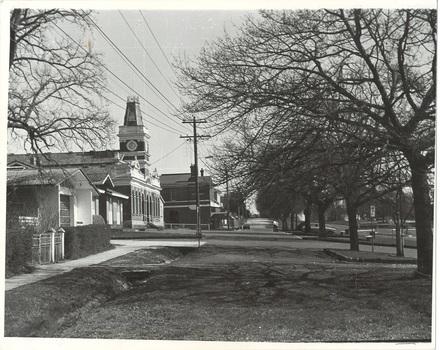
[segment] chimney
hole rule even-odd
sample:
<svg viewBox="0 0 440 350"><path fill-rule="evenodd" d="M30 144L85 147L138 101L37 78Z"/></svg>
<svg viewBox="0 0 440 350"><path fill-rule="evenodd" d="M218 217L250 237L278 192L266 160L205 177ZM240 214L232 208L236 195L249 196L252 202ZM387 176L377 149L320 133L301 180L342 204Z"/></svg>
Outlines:
<svg viewBox="0 0 440 350"><path fill-rule="evenodd" d="M195 177L197 175L196 172L196 168L194 164L193 163L190 167L190 172L191 170L190 174L191 172L191 177Z"/></svg>
<svg viewBox="0 0 440 350"><path fill-rule="evenodd" d="M38 156L39 155L34 154L31 154L30 159L30 163L31 165L35 165L40 166L40 160Z"/></svg>
<svg viewBox="0 0 440 350"><path fill-rule="evenodd" d="M204 171L203 167L200 171L201 177L205 176L204 175Z"/></svg>

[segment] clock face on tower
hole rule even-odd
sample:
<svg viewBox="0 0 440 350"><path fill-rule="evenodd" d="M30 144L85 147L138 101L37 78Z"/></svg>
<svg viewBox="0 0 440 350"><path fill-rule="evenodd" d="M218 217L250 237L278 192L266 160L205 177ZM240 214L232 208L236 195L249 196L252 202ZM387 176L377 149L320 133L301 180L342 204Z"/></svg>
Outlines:
<svg viewBox="0 0 440 350"><path fill-rule="evenodd" d="M126 145L127 149L130 151L134 151L138 148L138 144L137 142L133 140L129 140Z"/></svg>

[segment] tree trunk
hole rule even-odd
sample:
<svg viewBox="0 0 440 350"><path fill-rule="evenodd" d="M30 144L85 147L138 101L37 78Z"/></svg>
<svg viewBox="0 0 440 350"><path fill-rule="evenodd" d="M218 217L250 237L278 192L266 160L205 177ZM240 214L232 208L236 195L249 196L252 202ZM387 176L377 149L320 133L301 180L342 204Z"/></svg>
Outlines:
<svg viewBox="0 0 440 350"><path fill-rule="evenodd" d="M304 229L306 233L310 233L311 229L311 221L310 223L311 215L311 208L308 204L307 207L304 209L305 223Z"/></svg>
<svg viewBox="0 0 440 350"><path fill-rule="evenodd" d="M13 60L14 60L17 48L16 36L18 23L20 22L21 16L21 9L14 9L11 16L10 23L10 42L9 63L9 69L11 68Z"/></svg>
<svg viewBox="0 0 440 350"><path fill-rule="evenodd" d="M322 204L318 204L317 207L318 216L319 230L319 237L322 238L326 238L327 236L327 232L325 226L325 213L327 206L326 206Z"/></svg>
<svg viewBox="0 0 440 350"><path fill-rule="evenodd" d="M432 211L430 195L429 196L430 189L428 181L428 173L427 168L422 161L416 161L408 159L411 169L411 177L414 202L414 207L416 226L417 258L418 272L425 274L432 275L433 263L433 240L432 217Z"/></svg>
<svg viewBox="0 0 440 350"><path fill-rule="evenodd" d="M350 250L357 251L359 251L359 240L358 233L357 212L357 206L352 203L349 199L346 199L346 207L349 223L350 245Z"/></svg>
<svg viewBox="0 0 440 350"><path fill-rule="evenodd" d="M400 212L397 212L395 215L396 238L396 255L399 256L404 256L403 244L402 235L401 221Z"/></svg>
<svg viewBox="0 0 440 350"><path fill-rule="evenodd" d="M287 230L287 219L284 215L281 217L282 225L282 229L283 231Z"/></svg>

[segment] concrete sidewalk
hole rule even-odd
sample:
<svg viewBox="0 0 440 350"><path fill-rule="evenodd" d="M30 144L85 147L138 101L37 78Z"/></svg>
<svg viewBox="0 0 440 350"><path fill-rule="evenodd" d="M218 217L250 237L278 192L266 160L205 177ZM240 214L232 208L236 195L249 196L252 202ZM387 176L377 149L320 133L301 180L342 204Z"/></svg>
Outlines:
<svg viewBox="0 0 440 350"><path fill-rule="evenodd" d="M35 282L73 270L74 268L83 267L99 264L100 263L117 257L122 256L140 249L169 246L170 247L198 247L198 241L196 240L177 241L163 240L111 240L111 243L116 247L114 249L79 259L71 260L67 260L57 263L42 265L38 265L32 273L14 276L5 280L5 291L11 290L20 286ZM201 245L207 243L202 241Z"/></svg>

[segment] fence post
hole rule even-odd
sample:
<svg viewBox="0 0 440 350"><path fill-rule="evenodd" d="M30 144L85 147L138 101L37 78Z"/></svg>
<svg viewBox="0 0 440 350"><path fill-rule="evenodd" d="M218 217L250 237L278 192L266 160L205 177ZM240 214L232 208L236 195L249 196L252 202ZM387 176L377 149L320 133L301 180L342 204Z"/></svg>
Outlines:
<svg viewBox="0 0 440 350"><path fill-rule="evenodd" d="M41 264L41 234L35 233L37 234L33 234L33 259L34 261L35 255L39 256L36 262L39 264ZM36 238L38 243L37 249L37 253L38 254L34 254L35 246L35 240Z"/></svg>
<svg viewBox="0 0 440 350"><path fill-rule="evenodd" d="M61 227L56 231L60 234L61 240L61 259L64 260L64 240L65 230Z"/></svg>
<svg viewBox="0 0 440 350"><path fill-rule="evenodd" d="M50 253L51 259L50 257L50 262L55 262L55 233L56 231L52 228L49 229L45 232L48 233L49 233L51 238L50 239Z"/></svg>

